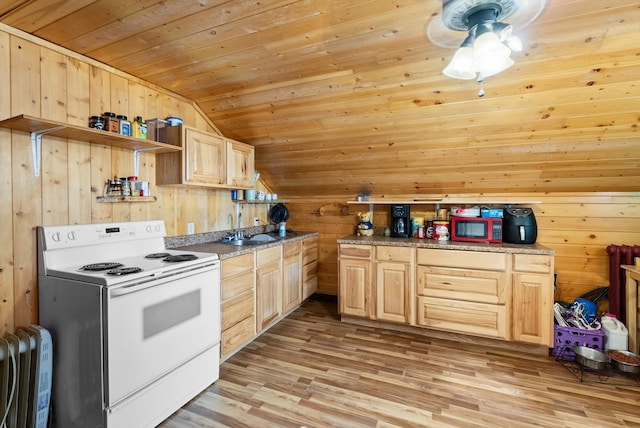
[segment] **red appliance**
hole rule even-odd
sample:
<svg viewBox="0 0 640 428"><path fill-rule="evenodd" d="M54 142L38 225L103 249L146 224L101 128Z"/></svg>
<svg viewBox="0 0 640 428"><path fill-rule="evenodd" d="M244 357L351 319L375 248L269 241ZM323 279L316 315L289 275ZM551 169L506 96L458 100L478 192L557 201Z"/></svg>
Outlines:
<svg viewBox="0 0 640 428"><path fill-rule="evenodd" d="M450 234L453 241L485 242L492 243L502 243L502 232L503 218L471 217L451 217L451 229Z"/></svg>

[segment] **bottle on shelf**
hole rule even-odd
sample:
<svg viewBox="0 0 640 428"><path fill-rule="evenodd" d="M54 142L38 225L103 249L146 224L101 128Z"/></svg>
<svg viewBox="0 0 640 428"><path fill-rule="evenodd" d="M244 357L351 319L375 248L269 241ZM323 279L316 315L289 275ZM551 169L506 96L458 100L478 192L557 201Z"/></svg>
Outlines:
<svg viewBox="0 0 640 428"><path fill-rule="evenodd" d="M133 125L133 134L134 138L147 139L147 127L146 123L142 118L141 116L137 116L134 121L132 125Z"/></svg>

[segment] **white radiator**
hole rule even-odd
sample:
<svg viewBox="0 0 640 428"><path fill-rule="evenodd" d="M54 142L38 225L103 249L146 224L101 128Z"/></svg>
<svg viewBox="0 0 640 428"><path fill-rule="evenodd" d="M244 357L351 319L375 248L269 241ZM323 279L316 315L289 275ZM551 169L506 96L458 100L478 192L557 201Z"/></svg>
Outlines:
<svg viewBox="0 0 640 428"><path fill-rule="evenodd" d="M50 333L41 326L31 326L26 329L19 329L13 334L7 334L4 338L0 338L0 428L47 428L51 390L53 347Z"/></svg>

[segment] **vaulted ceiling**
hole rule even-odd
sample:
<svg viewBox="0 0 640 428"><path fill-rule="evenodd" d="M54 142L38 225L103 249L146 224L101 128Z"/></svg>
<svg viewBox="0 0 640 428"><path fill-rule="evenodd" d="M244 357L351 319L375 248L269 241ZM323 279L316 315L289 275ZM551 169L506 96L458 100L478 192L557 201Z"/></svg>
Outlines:
<svg viewBox="0 0 640 428"><path fill-rule="evenodd" d="M225 136L256 146L256 164L266 182L282 196L319 195L352 196L364 190L376 195L552 191L637 191L640 180L640 5L635 0L548 0L542 13L531 25L513 29L523 41L524 51L514 54L515 66L485 81L486 96L479 98L477 82L452 79L441 74L456 48L438 46L426 36L432 22L441 18L442 0L96 0L4 0L0 6L0 21L173 91L195 101ZM448 34L459 45L467 34Z"/></svg>

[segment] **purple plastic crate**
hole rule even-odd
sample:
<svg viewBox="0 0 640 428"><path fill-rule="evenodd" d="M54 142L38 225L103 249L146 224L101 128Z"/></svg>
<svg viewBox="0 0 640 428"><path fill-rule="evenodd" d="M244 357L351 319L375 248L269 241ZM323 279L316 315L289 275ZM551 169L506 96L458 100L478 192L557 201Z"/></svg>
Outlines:
<svg viewBox="0 0 640 428"><path fill-rule="evenodd" d="M575 354L572 349L575 345L589 347L600 351L604 351L604 340L605 334L603 330L589 330L571 327L563 327L558 325L554 325L554 347L552 351L552 356L559 356L571 360L575 358Z"/></svg>

